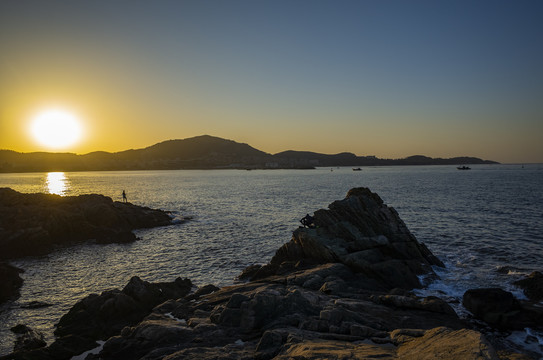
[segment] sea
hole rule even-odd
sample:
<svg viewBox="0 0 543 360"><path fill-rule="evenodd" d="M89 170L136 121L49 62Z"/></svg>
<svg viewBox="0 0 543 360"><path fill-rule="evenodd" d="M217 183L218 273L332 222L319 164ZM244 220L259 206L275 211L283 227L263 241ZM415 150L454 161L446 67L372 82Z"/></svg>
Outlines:
<svg viewBox="0 0 543 360"><path fill-rule="evenodd" d="M49 344L53 341L54 324L78 301L90 294L123 287L135 274L147 281L173 281L176 277L189 278L197 286L212 284L219 286L233 284L242 270L249 265L267 263L279 247L290 240L302 217L345 197L348 190L355 187L367 187L381 197L387 205L395 208L412 233L446 264L446 269L436 269L440 277L416 293L420 295L435 295L446 299L461 316L470 316L461 304L462 295L467 289L485 287L502 287L521 299L526 297L511 283L535 271L543 271L543 164L494 165L471 165L471 170L459 170L454 166L416 166L364 167L360 172L348 167L319 168L310 170L189 170L155 171L65 172L0 174L0 186L27 193L45 192L67 196L92 193L102 194L121 202L124 189L130 203L171 211L175 219L174 225L134 231L139 240L129 244L85 244L57 249L48 255L11 260L12 264L25 270L20 299L0 306L0 356L11 352L15 338L9 329L20 322L44 333ZM512 346L543 356L543 333L528 329L506 334ZM50 305L45 307L27 308L34 301Z"/></svg>

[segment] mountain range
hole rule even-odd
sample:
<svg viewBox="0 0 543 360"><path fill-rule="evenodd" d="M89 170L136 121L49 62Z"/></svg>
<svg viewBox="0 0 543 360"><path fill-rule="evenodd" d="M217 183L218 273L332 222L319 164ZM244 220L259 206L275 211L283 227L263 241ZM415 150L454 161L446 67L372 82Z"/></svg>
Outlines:
<svg viewBox="0 0 543 360"><path fill-rule="evenodd" d="M326 167L347 166L421 165L497 164L495 161L484 160L474 157L432 158L420 155L411 156L401 159L381 159L374 156L360 156L346 152L332 155L303 151L286 151L275 154L270 154L254 148L246 144L207 135L178 140L169 140L141 149L133 149L114 153L99 151L81 155L70 153L58 153L42 152L22 153L9 150L0 150L0 172L85 171L182 169L221 169L232 168L236 169L289 168L305 169L322 166Z"/></svg>

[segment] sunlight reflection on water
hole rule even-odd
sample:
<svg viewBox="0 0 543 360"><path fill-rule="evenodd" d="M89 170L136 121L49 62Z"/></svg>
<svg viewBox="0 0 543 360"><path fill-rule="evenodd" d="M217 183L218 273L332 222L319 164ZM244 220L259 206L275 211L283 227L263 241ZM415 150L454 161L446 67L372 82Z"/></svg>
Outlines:
<svg viewBox="0 0 543 360"><path fill-rule="evenodd" d="M44 186L47 192L51 194L61 195L61 196L65 195L69 188L69 182L66 177L64 172L49 172L47 174Z"/></svg>

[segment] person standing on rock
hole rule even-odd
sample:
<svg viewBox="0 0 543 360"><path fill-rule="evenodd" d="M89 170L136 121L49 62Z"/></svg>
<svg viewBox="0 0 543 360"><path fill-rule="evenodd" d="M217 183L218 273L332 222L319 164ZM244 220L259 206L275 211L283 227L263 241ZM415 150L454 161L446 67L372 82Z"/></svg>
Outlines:
<svg viewBox="0 0 543 360"><path fill-rule="evenodd" d="M310 228L315 227L314 222L314 218L308 214L305 214L307 215L300 220L300 221L304 227Z"/></svg>
<svg viewBox="0 0 543 360"><path fill-rule="evenodd" d="M125 190L123 190L122 193L122 201L126 203L127 202L127 198Z"/></svg>

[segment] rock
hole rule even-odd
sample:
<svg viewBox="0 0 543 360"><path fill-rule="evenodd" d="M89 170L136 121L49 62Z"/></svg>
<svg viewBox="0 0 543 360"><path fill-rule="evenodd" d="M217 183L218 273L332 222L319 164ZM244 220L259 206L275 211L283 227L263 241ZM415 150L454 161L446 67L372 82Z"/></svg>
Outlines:
<svg viewBox="0 0 543 360"><path fill-rule="evenodd" d="M543 323L543 309L539 306L525 302L521 302L514 297L512 293L503 290L498 288L484 288L482 289L471 289L465 292L462 302L465 308L471 312L475 317L484 321L493 327L504 330L510 329L515 330L520 330L527 327L534 328L541 328Z"/></svg>
<svg viewBox="0 0 543 360"><path fill-rule="evenodd" d="M200 298L200 297L214 292L220 290L217 286L210 284L204 286L197 289L193 294L186 296L186 299L190 301L190 300L194 300Z"/></svg>
<svg viewBox="0 0 543 360"><path fill-rule="evenodd" d="M11 331L18 335L17 336L14 347L14 352L16 352L41 348L46 346L43 334L37 331L36 331L25 325L20 324L11 328Z"/></svg>
<svg viewBox="0 0 543 360"><path fill-rule="evenodd" d="M105 344L101 353L102 357L111 359L124 358L138 359L152 350L159 348L168 347L186 341L193 336L193 329L172 319L161 317L162 318L145 319L136 326L124 329L122 335L110 338Z"/></svg>
<svg viewBox="0 0 543 360"><path fill-rule="evenodd" d="M309 339L302 342L288 342L274 359L277 360L298 359L367 359L371 358L416 360L423 359L476 360L499 360L495 351L485 338L478 332L466 329L456 330L441 327L425 331L421 330L406 331L402 329L391 332L390 337L396 346L384 345L372 341L362 342L347 342L335 340Z"/></svg>
<svg viewBox="0 0 543 360"><path fill-rule="evenodd" d="M92 294L75 304L66 315L61 318L55 331L55 336L64 337L70 335L94 340L103 339L119 334L124 327L135 325L140 321L157 305L167 300L180 298L188 294L193 286L190 280L178 278L172 283L151 283L144 281L137 277L133 277L122 291L116 290L105 291L100 295Z"/></svg>
<svg viewBox="0 0 543 360"><path fill-rule="evenodd" d="M350 189L345 199L330 204L328 210L319 210L314 213L315 228L299 228L295 230L291 241L280 248L270 262L268 272L280 274L277 270L284 264L304 260L308 263L342 263L354 272L375 281L371 286L383 289L402 288L409 289L421 286L418 275L432 273L431 265L443 266L443 263L432 254L425 245L418 243L416 239L409 231L394 209L385 205L379 196L366 188ZM263 271L264 267L256 270L257 274Z"/></svg>
<svg viewBox="0 0 543 360"><path fill-rule="evenodd" d="M483 335L476 331L466 329L456 330L452 330L444 327L440 327L425 331L422 335L416 334L415 337L404 336L398 337L398 332L392 332L391 337L397 346L397 354L398 358L408 360L438 359L459 360L469 359L486 360L498 360L499 358L496 352L492 346Z"/></svg>
<svg viewBox="0 0 543 360"><path fill-rule="evenodd" d="M524 293L530 300L535 301L543 301L543 274L537 271L533 271L529 276L524 279L514 282L514 284L523 289Z"/></svg>
<svg viewBox="0 0 543 360"><path fill-rule="evenodd" d="M413 296L395 295L387 294L389 295L376 295L369 297L376 303L407 309L416 309L455 316L456 314L452 307L443 300L433 296L427 297L421 299Z"/></svg>
<svg viewBox="0 0 543 360"><path fill-rule="evenodd" d="M255 358L258 360L265 360L272 359L279 351L284 341L284 335L282 332L274 330L265 331L257 345Z"/></svg>
<svg viewBox="0 0 543 360"><path fill-rule="evenodd" d="M96 194L62 197L57 195L36 193L32 194L23 194L8 188L0 188L0 258L6 259L24 256L45 254L51 251L54 246L68 244L93 239L100 243L117 242L128 242L136 239L131 231L138 228L142 228L167 225L171 223L171 219L167 212L138 206L128 203L113 202L111 198Z"/></svg>
<svg viewBox="0 0 543 360"><path fill-rule="evenodd" d="M35 309L47 307L52 306L52 304L44 302L38 301L31 301L22 305L21 304L21 308L30 309Z"/></svg>
<svg viewBox="0 0 543 360"><path fill-rule="evenodd" d="M19 274L23 272L23 270L9 264L5 263L0 263L0 304L6 301L11 299L15 299L19 297L19 290L22 285L23 281Z"/></svg>

